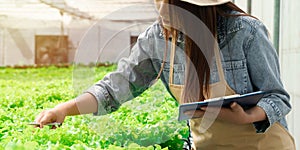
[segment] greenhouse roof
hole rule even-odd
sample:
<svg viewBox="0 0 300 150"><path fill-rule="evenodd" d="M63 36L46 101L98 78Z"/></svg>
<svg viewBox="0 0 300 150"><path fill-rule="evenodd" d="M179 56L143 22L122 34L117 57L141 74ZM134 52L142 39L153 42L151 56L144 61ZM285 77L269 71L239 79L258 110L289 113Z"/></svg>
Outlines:
<svg viewBox="0 0 300 150"><path fill-rule="evenodd" d="M71 24L75 22L80 25L89 24L97 20L106 19L116 21L133 21L140 20L138 21L147 20L145 21L153 20L157 17L153 9L152 0L75 0L77 1L71 0L2 0L0 3L0 28L34 28L57 27L61 26L59 22L62 22L66 25Z"/></svg>

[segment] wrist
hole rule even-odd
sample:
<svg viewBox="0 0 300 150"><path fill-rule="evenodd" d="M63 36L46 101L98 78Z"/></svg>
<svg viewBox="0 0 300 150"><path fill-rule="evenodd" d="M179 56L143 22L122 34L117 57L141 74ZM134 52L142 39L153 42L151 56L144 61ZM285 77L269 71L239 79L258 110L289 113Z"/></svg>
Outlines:
<svg viewBox="0 0 300 150"><path fill-rule="evenodd" d="M246 117L248 118L247 121L248 123L252 123L265 120L267 119L265 111L260 107L258 106L254 106L256 107L252 107L252 108L245 111L248 115L250 117Z"/></svg>
<svg viewBox="0 0 300 150"><path fill-rule="evenodd" d="M68 108L68 104L67 103L69 102L64 102L66 103L62 103L57 105L53 108L55 112L59 114L59 115L68 116L69 114Z"/></svg>

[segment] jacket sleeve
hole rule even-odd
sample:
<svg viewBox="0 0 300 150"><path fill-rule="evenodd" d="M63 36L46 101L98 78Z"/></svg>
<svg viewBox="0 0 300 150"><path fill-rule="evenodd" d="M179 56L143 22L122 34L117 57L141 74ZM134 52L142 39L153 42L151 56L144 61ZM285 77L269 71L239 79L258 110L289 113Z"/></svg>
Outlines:
<svg viewBox="0 0 300 150"><path fill-rule="evenodd" d="M265 96L257 105L262 108L266 112L267 120L259 122L255 122L254 125L257 129L257 133L265 132L271 125L283 118L290 112L291 108L289 101L289 95L285 90L282 83L280 78L280 74L278 58L277 54L268 37L268 31L262 23L258 23L257 26L253 26L251 30L252 34L249 38L248 44L246 50L247 65L250 77L254 90L268 91L272 90L273 91Z"/></svg>
<svg viewBox="0 0 300 150"><path fill-rule="evenodd" d="M156 78L157 74L156 70L154 69L153 64L151 57L152 55L152 51L150 45L150 41L152 44L151 31L151 26L145 32L139 35L137 42L131 51L129 58L124 58L119 61L118 64L117 70L108 74L101 80L91 87L86 91L91 94L96 98L98 105L98 111L93 115L102 115L113 112L119 108L121 104L137 96L147 89L151 84L152 81Z"/></svg>

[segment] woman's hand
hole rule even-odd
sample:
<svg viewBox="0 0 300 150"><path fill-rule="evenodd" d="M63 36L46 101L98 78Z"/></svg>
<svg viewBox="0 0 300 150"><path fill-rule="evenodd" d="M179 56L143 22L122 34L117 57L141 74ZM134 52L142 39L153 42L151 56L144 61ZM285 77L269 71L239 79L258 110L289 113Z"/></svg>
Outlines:
<svg viewBox="0 0 300 150"><path fill-rule="evenodd" d="M44 125L55 122L59 123L63 123L64 120L66 116L65 113L64 113L58 109L54 108L52 109L43 111L36 117L35 122L40 124L39 127L42 128L43 128Z"/></svg>
<svg viewBox="0 0 300 150"><path fill-rule="evenodd" d="M205 113L211 113L211 115L206 115L209 116L217 116L218 119L229 122L237 124L247 124L252 123L257 121L261 121L266 119L266 115L263 109L257 106L253 107L252 108L245 111L240 105L235 102L230 105L230 108L226 108L208 107L204 107L200 108L203 110L189 111L184 113L192 117L203 117Z"/></svg>
<svg viewBox="0 0 300 150"><path fill-rule="evenodd" d="M82 114L94 113L97 112L97 106L98 108L97 102L94 96L88 93L86 93L84 94L79 96L75 99L64 103L58 104L55 108L48 110L46 110L42 112L36 117L35 122L40 124L40 128L42 128L44 125L55 122L59 123L63 123L64 120L66 116L70 116Z"/></svg>

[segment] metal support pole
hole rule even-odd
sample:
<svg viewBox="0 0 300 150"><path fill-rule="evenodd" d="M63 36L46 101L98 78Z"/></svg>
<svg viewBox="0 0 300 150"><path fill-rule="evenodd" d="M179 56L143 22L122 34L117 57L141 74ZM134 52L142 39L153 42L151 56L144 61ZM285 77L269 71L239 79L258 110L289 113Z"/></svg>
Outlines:
<svg viewBox="0 0 300 150"><path fill-rule="evenodd" d="M251 15L252 11L252 0L248 0L247 3L247 13Z"/></svg>
<svg viewBox="0 0 300 150"><path fill-rule="evenodd" d="M2 51L3 49L2 54L2 65L5 66L6 65L5 62L6 57L5 56L6 54L5 49L6 47L5 46L6 40L5 42L6 38L6 34L5 36L6 32L5 34L6 31L4 27L3 29L2 42L1 40L2 44Z"/></svg>
<svg viewBox="0 0 300 150"><path fill-rule="evenodd" d="M273 41L275 49L276 49L278 55L279 53L279 46L280 30L280 0L275 0L274 16L274 41Z"/></svg>

